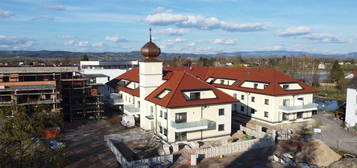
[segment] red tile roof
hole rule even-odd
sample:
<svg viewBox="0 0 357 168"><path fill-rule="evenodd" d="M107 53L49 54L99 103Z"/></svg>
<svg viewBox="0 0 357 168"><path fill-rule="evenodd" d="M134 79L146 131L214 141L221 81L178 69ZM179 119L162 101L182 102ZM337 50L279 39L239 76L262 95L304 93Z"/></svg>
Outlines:
<svg viewBox="0 0 357 168"><path fill-rule="evenodd" d="M234 98L214 87L188 73L184 71L176 71L172 73L170 78L146 97L145 100L152 102L161 106L170 108L188 106L204 105L213 104L222 104L236 102L240 101ZM183 94L183 91L196 90L208 90L206 89L212 90L216 96L216 98L205 99L195 100L186 100ZM156 97L166 89L171 90L167 95L160 99L160 98Z"/></svg>
<svg viewBox="0 0 357 168"><path fill-rule="evenodd" d="M290 77L283 73L273 69L253 68L242 68L220 67L164 67L164 75L163 79L167 80L171 78L174 72L185 71L202 80L205 81L210 77L217 78L223 78L236 80L232 85L210 84L216 87L248 92L270 95L276 96L280 95L299 94L319 92L316 89L300 81ZM130 81L134 81L139 82L139 68L133 68L133 69L121 75L106 84L116 88L116 83L121 79L126 79ZM241 84L245 81L251 81L269 83L268 87L264 89L257 89L241 87ZM298 83L304 89L298 90L285 90L279 85L282 83ZM134 91L130 89L126 88L119 87L118 89L133 95L139 95L138 91Z"/></svg>
<svg viewBox="0 0 357 168"><path fill-rule="evenodd" d="M357 75L357 70L352 70L352 74Z"/></svg>
<svg viewBox="0 0 357 168"><path fill-rule="evenodd" d="M124 79L135 82L139 82L139 68L136 67L128 71L106 83L108 85L114 89L116 89L127 93L135 96L139 97L140 94L139 89L140 88L132 89L128 88L125 86L119 86L117 83L122 79Z"/></svg>

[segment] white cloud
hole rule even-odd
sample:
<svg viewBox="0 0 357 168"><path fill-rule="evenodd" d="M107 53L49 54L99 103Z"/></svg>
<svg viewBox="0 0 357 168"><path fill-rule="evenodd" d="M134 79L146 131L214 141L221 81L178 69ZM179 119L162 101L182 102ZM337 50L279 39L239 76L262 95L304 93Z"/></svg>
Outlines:
<svg viewBox="0 0 357 168"><path fill-rule="evenodd" d="M64 45L73 45L77 42L74 40L70 40L66 42L65 41Z"/></svg>
<svg viewBox="0 0 357 168"><path fill-rule="evenodd" d="M76 45L80 47L84 47L88 46L89 42L87 41L79 41Z"/></svg>
<svg viewBox="0 0 357 168"><path fill-rule="evenodd" d="M324 34L312 33L310 34L309 34L301 36L299 37L301 38L317 41L327 43L344 43L348 41L336 35L332 34Z"/></svg>
<svg viewBox="0 0 357 168"><path fill-rule="evenodd" d="M158 7L154 9L154 13L171 13L172 11L173 10L162 8L164 7Z"/></svg>
<svg viewBox="0 0 357 168"><path fill-rule="evenodd" d="M115 42L127 42L128 40L117 35L113 35L111 36L107 36L106 35L105 40Z"/></svg>
<svg viewBox="0 0 357 168"><path fill-rule="evenodd" d="M168 45L172 45L177 43L181 43L185 41L186 40L181 38L177 38L175 39L171 40L173 39L167 40L166 41Z"/></svg>
<svg viewBox="0 0 357 168"><path fill-rule="evenodd" d="M196 42L191 42L187 44L187 45L191 47L196 46Z"/></svg>
<svg viewBox="0 0 357 168"><path fill-rule="evenodd" d="M191 31L186 29L181 29L167 28L168 29L163 29L159 31L160 34L171 35L182 35Z"/></svg>
<svg viewBox="0 0 357 168"><path fill-rule="evenodd" d="M101 47L105 44L102 42L96 42L98 43L94 43L93 42L92 47Z"/></svg>
<svg viewBox="0 0 357 168"><path fill-rule="evenodd" d="M35 41L27 38L9 37L10 36L0 35L0 48L18 49L23 49L32 47L34 45Z"/></svg>
<svg viewBox="0 0 357 168"><path fill-rule="evenodd" d="M13 13L9 11L4 10L0 10L0 18L7 18L13 16Z"/></svg>
<svg viewBox="0 0 357 168"><path fill-rule="evenodd" d="M214 44L220 44L229 45L233 45L237 42L235 40L229 39L216 39L211 42Z"/></svg>
<svg viewBox="0 0 357 168"><path fill-rule="evenodd" d="M58 35L57 38L64 39L70 39L75 38L73 36L69 35Z"/></svg>
<svg viewBox="0 0 357 168"><path fill-rule="evenodd" d="M47 9L59 11L63 11L67 9L63 6L61 5L49 5L44 7Z"/></svg>
<svg viewBox="0 0 357 168"><path fill-rule="evenodd" d="M310 27L304 26L298 26L296 27L290 27L286 29L278 31L276 34L279 36L286 36L284 37L292 36L296 36L305 35L311 33L312 29Z"/></svg>
<svg viewBox="0 0 357 168"><path fill-rule="evenodd" d="M260 23L253 23L237 24L229 22L223 21L215 17L205 17L197 15L187 15L179 14L167 13L163 12L165 13L159 13L148 15L144 20L148 23L152 25L166 26L169 25L175 25L179 27L193 28L205 30L220 29L225 31L236 32L242 32L259 31L264 30L264 25Z"/></svg>

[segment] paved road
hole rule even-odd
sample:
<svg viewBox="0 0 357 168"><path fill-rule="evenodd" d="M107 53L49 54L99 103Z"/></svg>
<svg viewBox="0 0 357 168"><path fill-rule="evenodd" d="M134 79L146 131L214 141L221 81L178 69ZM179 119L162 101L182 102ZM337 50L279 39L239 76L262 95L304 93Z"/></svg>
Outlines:
<svg viewBox="0 0 357 168"><path fill-rule="evenodd" d="M322 125L321 124L322 135L316 135L313 137L321 139L324 142L331 147L351 153L357 154L357 135L355 134L349 133L344 130L341 126L340 127L341 121L334 119L334 118L333 114L329 113L322 112L314 116L315 121L316 120L320 120Z"/></svg>

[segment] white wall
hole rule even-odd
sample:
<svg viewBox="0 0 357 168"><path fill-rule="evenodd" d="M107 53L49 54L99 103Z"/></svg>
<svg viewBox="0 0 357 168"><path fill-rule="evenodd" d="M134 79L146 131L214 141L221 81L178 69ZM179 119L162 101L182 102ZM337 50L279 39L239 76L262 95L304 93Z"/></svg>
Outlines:
<svg viewBox="0 0 357 168"><path fill-rule="evenodd" d="M348 88L347 90L346 107L346 115L345 120L346 124L348 127L352 127L356 125L357 121L357 90L355 89Z"/></svg>
<svg viewBox="0 0 357 168"><path fill-rule="evenodd" d="M118 69L82 69L81 72L83 74L103 74L108 76L111 78L108 80L111 80L122 74L126 72L128 70Z"/></svg>

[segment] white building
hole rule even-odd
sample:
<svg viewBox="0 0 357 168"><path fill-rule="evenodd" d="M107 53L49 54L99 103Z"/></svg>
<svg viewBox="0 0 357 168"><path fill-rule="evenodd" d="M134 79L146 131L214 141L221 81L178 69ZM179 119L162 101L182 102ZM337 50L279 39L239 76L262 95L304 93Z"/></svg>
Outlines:
<svg viewBox="0 0 357 168"><path fill-rule="evenodd" d="M321 70L325 70L326 68L325 64L324 63L320 63L318 66L318 69Z"/></svg>
<svg viewBox="0 0 357 168"><path fill-rule="evenodd" d="M95 86L98 90L103 96L103 100L106 102L110 102L114 105L110 98L111 97L116 95L110 95L111 92L113 92L109 86L105 85L107 82L124 73L130 69L138 65L138 61L80 61L80 73L84 75L89 81L90 84Z"/></svg>
<svg viewBox="0 0 357 168"><path fill-rule="evenodd" d="M302 82L294 79L278 71L271 69L243 68L217 67L164 67L161 61L156 58L160 53L160 49L151 41L145 44L141 51L145 59L139 62L139 68L134 68L110 81L107 84L117 91L118 97L122 99L123 111L126 115L133 115L137 117L141 128L153 131L164 140L170 143L174 142L189 141L224 137L230 135L231 131L231 119L232 113L237 116L261 121L270 124L274 124L286 122L301 121L311 118L313 110L317 110L317 105L312 103L313 95L317 90Z"/></svg>
<svg viewBox="0 0 357 168"><path fill-rule="evenodd" d="M354 77L350 83L349 83L347 88L346 107L345 122L348 127L354 127L357 123L357 77Z"/></svg>

